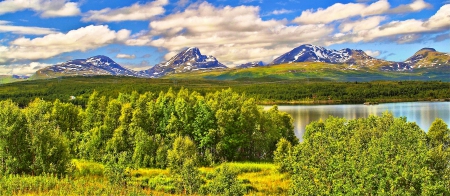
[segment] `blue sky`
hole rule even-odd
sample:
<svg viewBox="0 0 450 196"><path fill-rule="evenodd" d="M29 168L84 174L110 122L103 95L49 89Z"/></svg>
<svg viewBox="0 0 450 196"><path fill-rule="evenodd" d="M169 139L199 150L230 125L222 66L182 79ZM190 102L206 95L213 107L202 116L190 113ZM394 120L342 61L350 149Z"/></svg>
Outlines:
<svg viewBox="0 0 450 196"><path fill-rule="evenodd" d="M0 0L0 74L31 74L40 68L72 59L90 57L96 55L106 55L125 67L137 70L146 69L171 57L186 47L198 47L203 54L215 56L219 61L231 67L251 61L263 61L267 63L286 52L302 44L309 43L335 49L349 48L362 50L374 57L395 61L403 61L420 49L426 47L432 47L442 52L450 53L450 0L368 0L322 1L290 0L280 1L258 0L215 0L205 1L183 0L125 1L117 0Z"/></svg>

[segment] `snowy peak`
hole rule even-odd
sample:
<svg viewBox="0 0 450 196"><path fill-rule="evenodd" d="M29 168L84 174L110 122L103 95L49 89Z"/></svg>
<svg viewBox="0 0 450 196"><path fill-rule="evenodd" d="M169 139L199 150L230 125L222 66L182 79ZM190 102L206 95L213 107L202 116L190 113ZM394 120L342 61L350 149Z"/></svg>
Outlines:
<svg viewBox="0 0 450 196"><path fill-rule="evenodd" d="M289 52L282 55L274 60L271 64L278 64L298 62L314 62L337 63L353 63L357 61L375 59L366 54L361 50L353 50L348 48L339 50L333 50L327 49L323 47L309 44L305 44L298 47L294 49Z"/></svg>
<svg viewBox="0 0 450 196"><path fill-rule="evenodd" d="M203 55L198 48L194 47L190 47L183 50L179 53L166 62L156 65L148 70L143 71L138 73L146 74L152 77L160 77L165 75L169 73L181 73L191 71L199 70L218 69L223 69L227 67L218 61L215 57L211 56Z"/></svg>
<svg viewBox="0 0 450 196"><path fill-rule="evenodd" d="M211 56L202 55L199 49L195 47L192 47L185 49L173 57L168 61L159 65L163 66L173 68L183 67L189 70L203 68L208 68L219 67L226 68L226 66L220 63L215 57Z"/></svg>
<svg viewBox="0 0 450 196"><path fill-rule="evenodd" d="M130 76L137 76L135 71L130 70L123 67L118 64L108 57L103 55L99 55L85 59L77 59L68 61L64 63L58 64L38 70L36 73L43 76L50 77L62 75L68 76L69 75L107 75Z"/></svg>
<svg viewBox="0 0 450 196"><path fill-rule="evenodd" d="M405 61L403 62L414 68L433 67L443 65L450 65L450 55L445 53L442 53L437 51L433 48L422 48L412 56Z"/></svg>

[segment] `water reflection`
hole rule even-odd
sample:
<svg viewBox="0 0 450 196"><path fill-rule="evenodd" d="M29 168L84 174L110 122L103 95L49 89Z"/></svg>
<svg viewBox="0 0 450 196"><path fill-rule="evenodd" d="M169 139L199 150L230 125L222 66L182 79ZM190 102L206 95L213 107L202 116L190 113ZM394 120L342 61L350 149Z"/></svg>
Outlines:
<svg viewBox="0 0 450 196"><path fill-rule="evenodd" d="M450 124L450 102L409 102L405 103L394 103L374 105L367 106L362 104L354 105L319 105L315 106L293 105L278 106L280 111L288 112L294 119L295 134L301 141L306 125L313 121L321 119L323 120L327 119L330 115L338 117L344 117L347 119L354 119L368 116L373 114L379 116L385 111L389 111L393 113L395 117L405 116L407 120L416 122L423 130L427 131L436 118L441 118L448 124Z"/></svg>

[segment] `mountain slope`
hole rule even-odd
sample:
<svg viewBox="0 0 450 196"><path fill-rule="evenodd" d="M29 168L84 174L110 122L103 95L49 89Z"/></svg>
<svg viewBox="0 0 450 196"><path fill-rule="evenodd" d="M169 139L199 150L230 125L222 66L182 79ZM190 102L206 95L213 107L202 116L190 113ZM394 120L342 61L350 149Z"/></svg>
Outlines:
<svg viewBox="0 0 450 196"><path fill-rule="evenodd" d="M409 64L410 66L414 68L431 67L442 65L450 65L450 54L448 54L436 51L434 48L423 48L417 52L412 56L405 61L403 62Z"/></svg>
<svg viewBox="0 0 450 196"><path fill-rule="evenodd" d="M39 77L53 77L60 76L83 75L106 75L129 76L137 76L135 71L130 70L121 66L108 57L103 55L99 55L85 59L81 59L71 60L64 63L54 65L38 70L35 74Z"/></svg>
<svg viewBox="0 0 450 196"><path fill-rule="evenodd" d="M163 76L172 73L181 73L198 70L221 69L228 68L218 61L215 57L211 56L202 55L199 49L195 47L191 47L184 50L179 53L166 62L158 64L151 68L140 72L137 74L147 75L150 77L155 78Z"/></svg>
<svg viewBox="0 0 450 196"><path fill-rule="evenodd" d="M364 51L360 50L353 50L348 48L340 50L335 50L327 49L323 47L309 44L305 44L298 47L282 55L274 60L270 64L272 65L289 63L300 62L320 62L336 64L337 63L344 64L342 63L351 64L356 64L366 66L374 65L379 60L367 55Z"/></svg>

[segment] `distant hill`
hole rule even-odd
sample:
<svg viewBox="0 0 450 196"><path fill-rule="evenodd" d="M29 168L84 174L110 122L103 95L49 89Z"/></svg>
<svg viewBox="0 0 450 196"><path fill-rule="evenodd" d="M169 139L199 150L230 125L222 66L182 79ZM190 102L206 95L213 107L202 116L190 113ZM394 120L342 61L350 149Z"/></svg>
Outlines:
<svg viewBox="0 0 450 196"><path fill-rule="evenodd" d="M243 64L236 66L236 68L246 68L257 67L264 66L264 63L261 61L254 61L256 62L251 62Z"/></svg>

